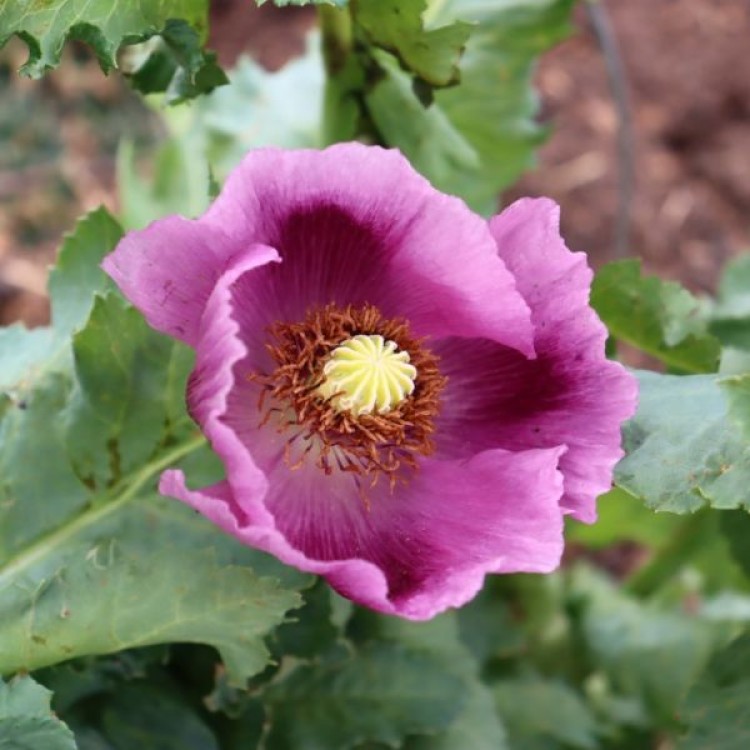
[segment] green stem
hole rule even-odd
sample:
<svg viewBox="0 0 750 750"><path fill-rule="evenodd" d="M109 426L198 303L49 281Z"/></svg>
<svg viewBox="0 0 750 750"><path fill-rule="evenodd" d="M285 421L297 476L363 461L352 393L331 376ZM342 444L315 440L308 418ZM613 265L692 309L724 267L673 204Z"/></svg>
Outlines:
<svg viewBox="0 0 750 750"><path fill-rule="evenodd" d="M353 36L352 19L348 8L341 9L328 5L320 5L317 10L322 38L322 49L324 64L328 77L334 76L344 68L353 45Z"/></svg>
<svg viewBox="0 0 750 750"><path fill-rule="evenodd" d="M638 597L647 597L653 594L675 575L706 543L708 538L715 533L715 525L709 511L699 511L685 518L668 543L656 553L652 560L628 579L625 589Z"/></svg>
<svg viewBox="0 0 750 750"><path fill-rule="evenodd" d="M0 570L0 590L11 583L20 572L30 567L80 532L114 513L131 500L143 487L151 479L158 473L188 454L205 444L205 438L201 435L193 438L171 450L158 459L146 465L128 481L121 482L110 492L111 500L97 505L78 516L74 520L42 537L7 562Z"/></svg>

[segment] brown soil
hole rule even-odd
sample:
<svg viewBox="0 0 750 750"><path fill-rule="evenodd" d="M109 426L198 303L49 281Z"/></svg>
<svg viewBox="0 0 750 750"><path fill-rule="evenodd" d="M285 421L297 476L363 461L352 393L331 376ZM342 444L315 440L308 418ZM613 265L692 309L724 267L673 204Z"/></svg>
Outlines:
<svg viewBox="0 0 750 750"><path fill-rule="evenodd" d="M746 52L750 29L750 8L744 0L609 0L605 5L625 66L634 127L636 192L627 212L630 219L629 253L643 257L648 270L685 281L694 290L711 290L726 259L750 246L750 78L747 74ZM82 48L69 46L64 66L41 82L26 81L13 73L25 56L23 45L15 40L0 54L0 324L21 319L34 326L48 319L44 276L63 232L71 227L77 214L102 202L114 208L113 180L115 144L122 134L143 142L158 137L160 127L118 76L104 78ZM544 58L538 74L543 119L553 126L552 136L539 155L539 166L525 177L504 198L527 194L548 194L562 204L564 233L571 247L587 251L595 264L616 258L615 225L621 194L618 185L617 134L620 121L610 92L601 45L583 8L576 13L576 34ZM315 18L308 8L275 8L269 3L257 11L248 0L213 0L211 45L228 65L246 48L272 70L303 49L304 34Z"/></svg>
<svg viewBox="0 0 750 750"><path fill-rule="evenodd" d="M648 270L677 279L697 290L711 290L715 285L717 274L728 258L750 247L750 77L747 73L747 40L750 36L750 6L742 0L630 0L605 4L625 66L633 121L635 157L635 193L630 209L630 254L642 257ZM546 194L561 202L564 233L571 247L586 250L596 263L616 258L614 237L618 198L617 128L620 122L611 95L601 48L587 15L580 7L575 19L580 32L546 56L539 72L544 118L554 127L553 136L539 154L539 167L520 181L511 194Z"/></svg>

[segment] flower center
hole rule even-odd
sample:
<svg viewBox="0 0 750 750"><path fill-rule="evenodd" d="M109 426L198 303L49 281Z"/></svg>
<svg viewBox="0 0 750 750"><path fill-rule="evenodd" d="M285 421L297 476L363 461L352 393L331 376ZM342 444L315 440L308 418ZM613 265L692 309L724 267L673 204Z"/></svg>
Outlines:
<svg viewBox="0 0 750 750"><path fill-rule="evenodd" d="M386 413L401 403L414 391L417 370L410 362L410 353L398 349L398 344L391 340L386 341L381 334L358 334L339 345L331 354L323 369L324 381L316 391L325 399L329 399L332 407L337 411L349 411L356 416L373 412Z"/></svg>
<svg viewBox="0 0 750 750"><path fill-rule="evenodd" d="M427 456L435 450L431 437L445 379L440 373L437 358L417 339L412 336L405 320L385 318L373 305L339 307L333 304L311 310L300 323L277 323L270 327L267 349L276 366L272 372L250 374L250 379L261 385L258 407L262 415L261 424L274 421L279 432L287 435L285 459L292 469L312 460L324 473L349 472L356 480L365 475L373 485L381 475L386 475L392 486L405 477L406 470L418 468L418 456Z"/></svg>

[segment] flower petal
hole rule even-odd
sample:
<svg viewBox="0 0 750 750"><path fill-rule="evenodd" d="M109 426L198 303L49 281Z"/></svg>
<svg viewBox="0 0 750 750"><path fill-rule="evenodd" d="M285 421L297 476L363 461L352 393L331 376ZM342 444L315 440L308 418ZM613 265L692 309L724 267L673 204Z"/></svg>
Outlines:
<svg viewBox="0 0 750 750"><path fill-rule="evenodd" d="M532 334L527 307L497 252L486 223L457 199L438 192L414 170L399 152L352 143L335 145L323 151L286 151L268 148L250 152L228 179L225 188L201 221L226 233L239 245L259 242L277 248L284 262L246 280L245 298L265 315L265 321L300 321L310 307L334 302L340 305L372 303L388 317L407 317L416 335L484 336L532 355Z"/></svg>
<svg viewBox="0 0 750 750"><path fill-rule="evenodd" d="M181 472L165 472L159 490L183 500L243 542L266 551L303 570L323 575L346 597L381 611L414 619L427 619L451 606L460 606L476 594L488 572L547 572L557 567L563 549L562 518L559 505L563 479L556 466L563 448L522 452L488 451L465 461L427 461L409 485L392 493L382 487L364 503L350 475L333 480L311 465L294 474L284 465L270 475L264 502L274 521L252 520L261 498L239 494L230 483L198 492L186 489Z"/></svg>
<svg viewBox="0 0 750 750"><path fill-rule="evenodd" d="M256 494L265 492L266 478L245 452L234 431L226 426L221 418L227 412L227 404L235 385L233 367L246 356L247 351L239 336L239 325L230 313L233 286L239 278L254 273L270 262L278 261L278 255L273 248L256 244L248 247L245 252L234 257L226 267L207 301L200 325L195 367L189 378L187 393L188 409L210 441L214 449L222 457L238 491Z"/></svg>
<svg viewBox="0 0 750 750"><path fill-rule="evenodd" d="M114 250L102 261L102 267L113 279L130 302L142 312L152 327L194 346L197 341L198 327L205 303L228 261L239 249L219 227L177 216L171 216L154 222L144 229L127 233Z"/></svg>
<svg viewBox="0 0 750 750"><path fill-rule="evenodd" d="M487 341L443 340L433 347L441 359L441 371L449 377L437 430L441 454L455 456L495 447L517 450L566 444L569 449L560 461L566 484L562 507L585 523L596 519L595 498L610 488L612 468L621 455L620 425L635 411L637 392L636 380L620 365L605 358L606 329L587 303L592 275L583 253L570 253L558 232L558 207L549 200L520 200L490 222L501 255L514 274L519 288L532 309L537 359L527 360L514 351Z"/></svg>

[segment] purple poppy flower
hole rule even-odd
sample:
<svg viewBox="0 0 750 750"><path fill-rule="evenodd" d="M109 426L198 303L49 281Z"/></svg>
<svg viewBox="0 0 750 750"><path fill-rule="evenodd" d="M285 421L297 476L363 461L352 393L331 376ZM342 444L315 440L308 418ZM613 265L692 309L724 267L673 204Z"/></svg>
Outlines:
<svg viewBox="0 0 750 750"><path fill-rule="evenodd" d="M189 410L225 464L227 479L209 487L189 489L181 471L164 472L160 492L184 501L241 542L271 553L286 563L323 576L344 596L379 611L423 620L475 596L486 573L547 572L559 566L564 514L594 522L596 497L610 487L612 466L620 456L620 424L635 410L636 384L621 366L604 358L605 329L587 303L591 276L584 254L571 254L558 235L558 206L547 200L520 200L488 223L455 198L436 192L398 152L348 143L319 151L260 150L250 153L230 177L220 197L198 221L172 216L126 236L102 265L153 327L194 347L198 357L186 392Z"/></svg>

